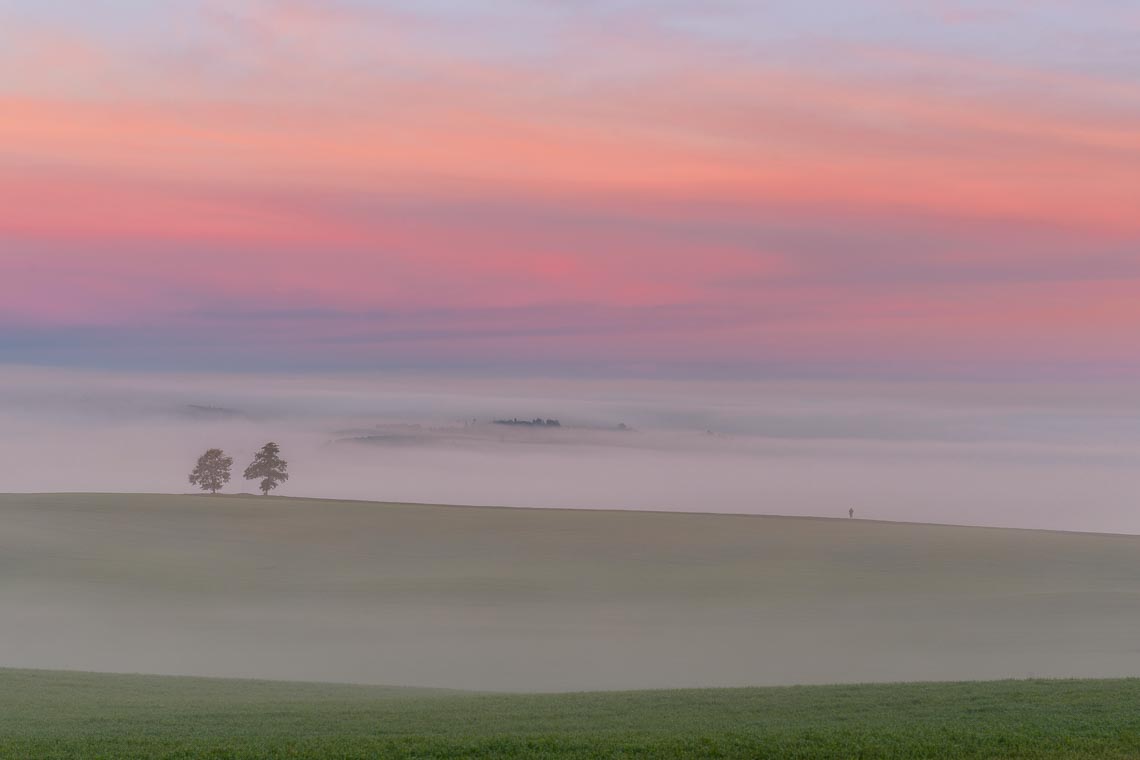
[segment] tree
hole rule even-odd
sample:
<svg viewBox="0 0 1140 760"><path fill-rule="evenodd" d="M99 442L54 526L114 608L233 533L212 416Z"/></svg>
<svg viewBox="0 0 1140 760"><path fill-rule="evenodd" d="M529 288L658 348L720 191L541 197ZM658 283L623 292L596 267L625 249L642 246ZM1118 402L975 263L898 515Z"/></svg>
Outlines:
<svg viewBox="0 0 1140 760"><path fill-rule="evenodd" d="M199 486L203 491L209 491L214 495L226 483L230 481L233 462L232 457L226 456L221 449L211 448L206 451L197 461L196 465L189 476L190 484Z"/></svg>
<svg viewBox="0 0 1140 760"><path fill-rule="evenodd" d="M289 477L287 471L288 463L279 457L280 449L276 443L269 442L256 454L253 461L246 469L243 477L248 480L261 479L259 487L264 495L268 495L269 491L275 489L279 483L287 481Z"/></svg>

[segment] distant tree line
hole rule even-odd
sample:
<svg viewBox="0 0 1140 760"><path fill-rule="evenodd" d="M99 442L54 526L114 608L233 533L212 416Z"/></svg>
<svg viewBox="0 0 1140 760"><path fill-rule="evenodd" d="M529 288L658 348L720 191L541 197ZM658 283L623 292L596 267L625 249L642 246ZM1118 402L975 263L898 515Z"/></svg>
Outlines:
<svg viewBox="0 0 1140 760"><path fill-rule="evenodd" d="M263 495L267 495L281 483L290 479L287 471L288 463L279 456L280 448L275 442L268 442L256 453L253 460L244 471L243 476L246 480L260 480L259 487ZM226 455L220 448L210 448L199 458L189 477L189 483L215 495L227 483L231 480L232 457Z"/></svg>
<svg viewBox="0 0 1140 760"><path fill-rule="evenodd" d="M560 421L556 419L549 419L535 418L532 420L519 420L517 417L512 419L499 419L493 420L494 424L507 425L537 426L560 427L561 425Z"/></svg>

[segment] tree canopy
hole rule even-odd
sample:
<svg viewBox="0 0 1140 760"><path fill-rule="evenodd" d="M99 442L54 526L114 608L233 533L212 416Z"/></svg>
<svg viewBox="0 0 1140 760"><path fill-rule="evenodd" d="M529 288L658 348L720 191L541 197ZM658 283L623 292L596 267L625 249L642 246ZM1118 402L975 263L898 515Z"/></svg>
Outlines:
<svg viewBox="0 0 1140 760"><path fill-rule="evenodd" d="M248 480L261 479L259 487L264 496L281 484L289 479L287 471L288 463L279 457L280 449L275 442L269 442L258 451L250 465L245 469L244 478Z"/></svg>
<svg viewBox="0 0 1140 760"><path fill-rule="evenodd" d="M209 491L214 494L231 480L232 457L226 456L222 450L217 448L210 448L197 461L196 465L189 476L190 484L199 486L203 491Z"/></svg>

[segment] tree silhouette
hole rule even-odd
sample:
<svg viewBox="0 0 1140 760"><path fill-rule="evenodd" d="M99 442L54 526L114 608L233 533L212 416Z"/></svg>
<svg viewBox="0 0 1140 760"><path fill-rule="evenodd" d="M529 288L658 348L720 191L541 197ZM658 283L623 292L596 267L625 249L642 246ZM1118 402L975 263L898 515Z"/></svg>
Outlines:
<svg viewBox="0 0 1140 760"><path fill-rule="evenodd" d="M190 484L199 486L203 491L209 491L214 495L226 483L230 482L233 459L225 455L221 449L211 448L206 451L197 461L196 465L189 476Z"/></svg>
<svg viewBox="0 0 1140 760"><path fill-rule="evenodd" d="M259 488L265 496L280 483L289 480L287 471L288 463L279 457L280 449L276 443L268 442L256 454L252 463L245 469L244 478L248 480L261 479Z"/></svg>

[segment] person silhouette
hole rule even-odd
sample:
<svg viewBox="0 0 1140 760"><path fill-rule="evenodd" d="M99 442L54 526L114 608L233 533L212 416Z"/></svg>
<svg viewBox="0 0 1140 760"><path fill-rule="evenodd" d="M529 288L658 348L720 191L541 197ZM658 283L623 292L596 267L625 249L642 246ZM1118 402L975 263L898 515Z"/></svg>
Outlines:
<svg viewBox="0 0 1140 760"><path fill-rule="evenodd" d="M853 518L854 513L854 509L853 508L849 508L849 518Z"/></svg>

